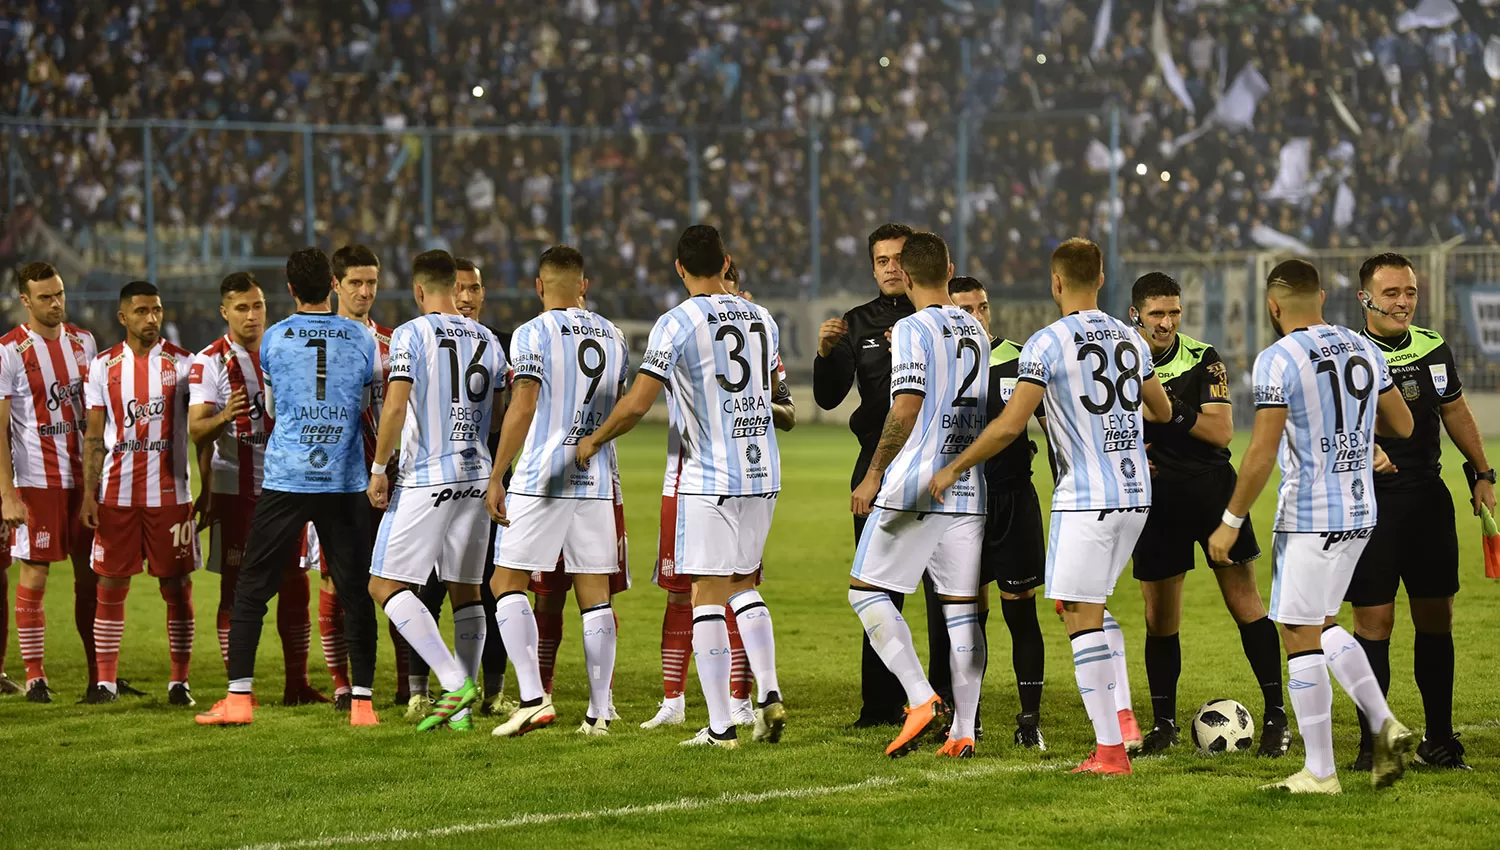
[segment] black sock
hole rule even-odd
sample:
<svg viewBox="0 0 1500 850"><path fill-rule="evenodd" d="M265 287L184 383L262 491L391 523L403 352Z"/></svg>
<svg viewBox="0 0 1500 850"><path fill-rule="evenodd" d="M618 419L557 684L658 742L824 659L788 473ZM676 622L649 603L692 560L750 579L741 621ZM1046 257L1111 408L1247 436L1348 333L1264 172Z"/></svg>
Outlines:
<svg viewBox="0 0 1500 850"><path fill-rule="evenodd" d="M1388 694L1391 679L1389 654L1390 640L1375 640L1366 638L1356 633L1354 637L1366 653L1369 663L1383 694ZM1368 720L1363 713L1357 710L1357 715L1361 732L1360 746L1362 750L1373 748L1373 739Z"/></svg>
<svg viewBox="0 0 1500 850"><path fill-rule="evenodd" d="M1147 633L1145 641L1144 656L1155 722L1169 721L1176 725L1176 707L1177 687L1181 672L1181 655L1180 638L1178 634L1160 636Z"/></svg>
<svg viewBox="0 0 1500 850"><path fill-rule="evenodd" d="M1239 626L1243 650L1263 695L1264 707L1263 721L1278 715L1285 720L1281 649L1276 627L1268 617L1263 618Z"/></svg>
<svg viewBox="0 0 1500 850"><path fill-rule="evenodd" d="M926 603L929 650L928 676L931 687L948 705L954 705L951 659L951 644L941 600L929 580L923 579Z"/></svg>
<svg viewBox="0 0 1500 850"><path fill-rule="evenodd" d="M988 666L988 647L987 626L990 610L986 608L978 612L980 628L980 639L983 643L985 654L985 662L981 669L981 682L983 682ZM975 723L976 730L982 728L981 714L982 710L982 693L976 708Z"/></svg>
<svg viewBox="0 0 1500 850"><path fill-rule="evenodd" d="M1445 741L1453 736L1452 719L1453 691L1455 676L1455 657L1454 642L1451 633L1434 633L1417 631L1414 640L1414 668L1415 680L1422 697L1426 721L1425 738L1437 742Z"/></svg>
<svg viewBox="0 0 1500 850"><path fill-rule="evenodd" d="M1012 661L1018 689L1021 713L1039 713L1044 678L1045 650L1042 632L1038 621L1035 597L1018 599L1001 599L1002 613L1012 638Z"/></svg>

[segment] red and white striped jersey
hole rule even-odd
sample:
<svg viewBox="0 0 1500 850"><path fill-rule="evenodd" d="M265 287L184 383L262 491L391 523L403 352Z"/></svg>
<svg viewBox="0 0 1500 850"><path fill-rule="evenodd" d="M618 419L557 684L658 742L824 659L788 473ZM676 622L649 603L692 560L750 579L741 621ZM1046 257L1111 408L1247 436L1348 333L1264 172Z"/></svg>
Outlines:
<svg viewBox="0 0 1500 850"><path fill-rule="evenodd" d="M87 408L106 410L105 441L106 454L101 479L101 504L120 507L157 507L190 503L187 413L192 352L160 339L145 357L138 358L123 341L100 355L91 364L85 390Z"/></svg>
<svg viewBox="0 0 1500 850"><path fill-rule="evenodd" d="M83 394L88 368L96 353L95 339L89 332L65 323L57 340L46 340L23 323L0 338L0 397L11 400L10 448L14 465L15 487L70 489L82 486L82 440L85 423Z"/></svg>
<svg viewBox="0 0 1500 850"><path fill-rule="evenodd" d="M372 335L376 345L380 371L378 381L372 384L370 403L364 413L364 433L366 464L372 463L376 447L378 428L389 378L389 353L393 330L367 319L366 324Z"/></svg>
<svg viewBox="0 0 1500 850"><path fill-rule="evenodd" d="M244 391L248 400L248 409L225 427L213 446L211 493L234 495L260 495L265 449L274 422L265 404L265 392L258 350L248 350L225 335L197 354L192 363L189 384L189 406L212 405L216 410L223 410L233 392Z"/></svg>

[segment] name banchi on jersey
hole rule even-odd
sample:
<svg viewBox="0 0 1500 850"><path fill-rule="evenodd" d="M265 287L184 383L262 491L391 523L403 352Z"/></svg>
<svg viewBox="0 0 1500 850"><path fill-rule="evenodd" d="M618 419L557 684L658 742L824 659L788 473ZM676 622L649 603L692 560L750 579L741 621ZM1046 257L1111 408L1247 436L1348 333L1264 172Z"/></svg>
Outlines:
<svg viewBox="0 0 1500 850"><path fill-rule="evenodd" d="M1099 310L1090 310L1071 313L1032 335L1023 348L1018 367L1018 381L1043 385L1047 432L1057 468L1052 510L1057 511L1098 511L1151 506L1149 467L1143 439L1142 384L1155 373L1147 341L1133 328Z"/></svg>
<svg viewBox="0 0 1500 850"><path fill-rule="evenodd" d="M779 329L767 310L731 294L693 296L658 319L650 335L640 371L668 384L677 407L674 428L680 441L679 495L745 496L774 494L780 490L779 452L772 422L772 395L775 387Z"/></svg>
<svg viewBox="0 0 1500 850"><path fill-rule="evenodd" d="M615 448L613 441L602 448L599 458L580 470L576 462L578 441L601 426L624 391L630 357L623 333L604 317L585 309L550 310L522 325L511 339L513 380L531 379L539 383L537 408L510 483L509 492L551 498L614 499L615 481L609 471L615 467Z"/></svg>
<svg viewBox="0 0 1500 850"><path fill-rule="evenodd" d="M961 309L950 305L929 307L897 321L892 330L891 401L904 394L921 395L922 405L912 432L885 472L874 504L884 509L928 513L984 515L986 511L985 477L982 468L967 470L938 503L927 490L933 476L972 444L987 424L989 369L988 337L978 321Z"/></svg>
<svg viewBox="0 0 1500 850"><path fill-rule="evenodd" d="M1384 355L1366 338L1347 328L1323 324L1294 330L1256 357L1253 380L1256 409L1285 408L1288 416L1280 444L1279 461L1282 473L1275 530L1283 532L1336 532L1373 528L1378 517L1373 492L1373 455L1378 396L1394 386Z"/></svg>
<svg viewBox="0 0 1500 850"><path fill-rule="evenodd" d="M390 381L409 381L412 385L401 443L401 461L396 486L415 487L474 481L490 477L492 461L486 445L493 413L494 394L508 387L508 371L504 350L490 329L462 315L430 313L402 324L393 334L390 351Z"/></svg>

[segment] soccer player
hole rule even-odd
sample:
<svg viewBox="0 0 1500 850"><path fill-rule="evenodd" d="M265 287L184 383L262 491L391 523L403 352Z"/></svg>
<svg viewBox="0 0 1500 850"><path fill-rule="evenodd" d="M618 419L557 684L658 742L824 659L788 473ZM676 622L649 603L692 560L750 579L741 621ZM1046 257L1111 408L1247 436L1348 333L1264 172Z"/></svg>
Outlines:
<svg viewBox="0 0 1500 850"><path fill-rule="evenodd" d="M1061 243L1051 256L1052 294L1064 317L1030 337L1019 357L1017 386L1001 415L952 464L933 475L930 491L939 497L969 469L1000 452L1025 433L1027 421L1045 398L1048 434L1057 470L1047 554L1046 595L1063 603L1079 688L1096 736L1097 747L1074 773L1130 774L1116 692L1124 675L1107 642L1105 605L1143 527L1152 498L1141 420L1166 421L1172 407L1154 372L1148 345L1134 329L1098 310L1098 293L1103 284L1102 256L1096 244L1077 237Z"/></svg>
<svg viewBox="0 0 1500 850"><path fill-rule="evenodd" d="M89 681L85 702L94 697L98 680L94 628L97 578L89 566L93 533L79 522L83 479L81 442L85 421L83 387L88 365L97 353L92 334L65 321L66 299L63 281L53 266L35 261L20 268L18 279L20 302L27 312L27 321L0 337L0 507L5 525L12 531L11 556L20 561L14 617L25 675L25 695L30 702L51 703L51 691L43 665L46 624L43 601L50 564L71 558L74 572L74 616L87 661Z"/></svg>
<svg viewBox="0 0 1500 850"><path fill-rule="evenodd" d="M1391 714L1364 650L1335 620L1356 565L1371 536L1379 511L1372 492L1374 436L1410 437L1414 421L1376 344L1351 330L1323 323L1324 293L1316 267L1303 260L1286 260L1272 269L1267 281L1267 307L1280 340L1257 356L1254 368L1255 420L1235 491L1209 544L1210 561L1228 563L1243 522L1268 479L1278 451L1282 473L1274 532L1275 565L1270 616L1280 626L1288 657L1290 698L1306 750L1306 766L1288 779L1264 787L1290 793L1340 793L1333 754L1329 668L1357 704L1376 733L1371 783L1377 788L1388 786L1404 773L1406 755L1413 743L1411 733Z"/></svg>
<svg viewBox="0 0 1500 850"><path fill-rule="evenodd" d="M1155 370L1173 405L1171 422L1146 425L1146 440L1152 468L1152 507L1133 554L1133 572L1143 591L1147 634L1144 655L1154 717L1153 727L1142 742L1142 754L1160 754L1180 741L1175 705L1181 668L1181 649L1178 632L1182 614L1182 590L1186 573L1194 568L1194 546L1206 547L1237 481L1228 446L1234 430L1227 368L1213 347L1178 332L1182 311L1179 284L1167 274L1153 271L1133 283L1131 317L1150 347ZM1248 518L1226 564L1209 562L1227 608L1238 625L1242 646L1265 701L1259 756L1276 758L1285 754L1292 740L1284 708L1279 642L1274 624L1268 619L1256 582L1254 563L1261 553Z"/></svg>
<svg viewBox="0 0 1500 850"><path fill-rule="evenodd" d="M351 662L351 726L375 725L379 722L371 701L375 662L376 619L368 588L370 549L368 483L361 425L371 388L383 378L374 339L362 325L332 313L330 299L335 279L328 257L314 247L292 253L286 267L289 290L298 308L294 315L270 327L262 338L260 356L270 412L276 423L265 452L263 481L236 590L229 640L229 694L196 719L202 725L243 725L253 721L253 669L266 604L281 584L285 562L294 555L307 522L314 523L343 609Z"/></svg>
<svg viewBox="0 0 1500 850"><path fill-rule="evenodd" d="M98 355L90 364L85 389L87 413L81 522L96 533L90 565L99 578L95 623L99 702L118 701L117 667L125 617L125 602L133 575L141 572L145 560L166 604L171 669L167 696L171 705L193 706L188 677L194 634L191 574L199 565L199 544L189 483L188 412L192 353L160 337L163 310L157 287L146 281L131 281L121 289L118 316L127 333L125 341Z"/></svg>
<svg viewBox="0 0 1500 850"><path fill-rule="evenodd" d="M391 341L391 376L367 492L372 506L385 510L375 547L369 589L392 623L438 677L444 692L417 728L423 732L445 725L456 731L473 729L469 708L480 696L475 683L488 630L479 591L483 579L486 523L482 482L489 476L491 461L485 446L496 405L502 407L508 373L504 351L491 331L459 313L455 304L456 266L449 252L434 249L414 258L412 280L416 302L423 315L398 327ZM456 655L448 649L427 606L412 592L426 582L434 567L452 600ZM399 434L403 450L394 491L384 471L392 461Z"/></svg>
<svg viewBox="0 0 1500 850"><path fill-rule="evenodd" d="M943 459L972 443L984 426L989 383L986 329L971 315L953 305L947 286L953 271L946 244L935 234L917 232L906 238L899 261L915 313L896 322L892 332L891 408L865 477L851 495L852 512L868 517L853 562L848 598L871 643L908 694L904 727L885 751L893 759L911 752L952 713L952 725L938 754L960 758L973 757L976 736L974 726L985 663L985 645L979 615L979 562L987 508L985 480L968 475L942 504L923 487ZM956 712L934 691L916 656L909 629L889 594L914 593L924 572L932 578L952 648L949 659L955 691Z"/></svg>
<svg viewBox="0 0 1500 850"><path fill-rule="evenodd" d="M669 426L667 460L663 492L658 555L653 581L667 591L667 604L663 619L661 649L664 695L657 714L640 725L646 729L685 722L685 686L688 662L692 647L692 623L691 582L688 576L676 572L674 554L679 444L675 430ZM748 658L733 610L726 606L725 613L731 651L731 685L732 715L737 726L753 725L755 705L750 690L753 684ZM787 385L785 368L778 359L776 366L776 387L772 395L771 411L774 428L788 432L795 426L796 416L794 403ZM740 292L737 266L731 261L724 277L727 292L754 301L749 292ZM676 405L669 387L666 395L669 422L676 422Z"/></svg>
<svg viewBox="0 0 1500 850"><path fill-rule="evenodd" d="M1413 671L1426 714L1426 729L1414 756L1420 764L1467 770L1463 747L1452 727L1452 697L1454 682L1453 599L1458 589L1459 554L1452 495L1441 477L1442 432L1444 428L1467 461L1464 465L1475 515L1482 506L1495 509L1494 471L1488 464L1481 435L1466 401L1452 351L1439 333L1412 325L1418 298L1417 278L1408 258L1387 252L1367 259L1360 269L1361 297L1368 313L1363 333L1381 352L1414 418L1414 433L1407 439L1377 436L1378 451L1373 482L1378 518L1368 544L1357 562L1345 599L1353 605L1355 638L1364 650L1383 693L1390 688L1389 651L1398 583L1406 586L1415 633ZM1360 750L1353 769L1368 770L1373 760L1374 742L1362 719Z"/></svg>
<svg viewBox="0 0 1500 850"><path fill-rule="evenodd" d="M724 607L728 603L736 615L758 691L754 740L778 743L787 721L776 674L774 632L769 610L755 585L780 486L780 459L771 417L774 368L779 348L779 329L767 310L725 292L723 276L730 262L718 232L708 225L693 225L679 237L675 267L691 297L656 321L635 381L598 430L579 441L578 459L585 464L604 444L633 428L651 407L663 387L669 385L678 406L673 427L681 441L674 568L692 578L694 654L709 713L709 725L683 744L738 748L731 710L729 649Z"/></svg>
<svg viewBox="0 0 1500 850"><path fill-rule="evenodd" d="M1036 610L1035 591L1043 582L1045 547L1040 502L1031 480L1031 462L1037 446L1023 434L1016 442L984 464L987 493L986 520L979 562L979 613L980 635L988 645L985 633L990 607L988 585L995 582L1000 592L1002 613L1012 638L1012 660L1021 705L1014 737L1016 745L1045 751L1046 745L1038 724L1045 666L1045 648ZM976 318L989 336L988 364L987 421L996 420L1016 388L1020 345L993 334L990 308L984 285L973 277L954 277L947 285L953 304ZM976 740L982 733L981 719L976 711Z"/></svg>
<svg viewBox="0 0 1500 850"><path fill-rule="evenodd" d="M4 665L9 636L9 575L8 571L11 561L9 535L3 525L0 523L0 593L5 594L0 599L0 695L24 694L25 690L20 683L16 682L5 673Z"/></svg>
<svg viewBox="0 0 1500 850"><path fill-rule="evenodd" d="M259 351L266 320L266 305L262 289L251 272L237 272L222 279L220 311L228 326L227 333L201 351L194 359L189 382L190 403L188 423L190 437L206 450L211 462L202 479L210 531L209 570L221 575L217 620L219 643L224 663L228 664L228 638L236 583L248 540L251 516L261 489L265 447L274 424L266 407ZM308 575L294 558L283 565L283 580L278 592L277 629L281 638L286 675L283 705L298 705L330 701L307 682L307 666L310 636Z"/></svg>

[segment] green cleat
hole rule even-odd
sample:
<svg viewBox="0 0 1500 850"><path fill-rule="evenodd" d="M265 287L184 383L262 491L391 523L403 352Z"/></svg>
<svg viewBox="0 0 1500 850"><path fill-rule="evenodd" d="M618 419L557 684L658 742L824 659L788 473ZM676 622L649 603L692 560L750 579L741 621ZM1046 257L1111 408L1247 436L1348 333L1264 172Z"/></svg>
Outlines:
<svg viewBox="0 0 1500 850"><path fill-rule="evenodd" d="M417 731L425 732L446 724L457 714L474 703L478 698L478 690L472 679L466 679L463 685L457 690L445 693L433 704L431 713L418 724Z"/></svg>
<svg viewBox="0 0 1500 850"><path fill-rule="evenodd" d="M466 711L448 720L447 727L449 731L460 732L471 732L475 729L471 712Z"/></svg>

